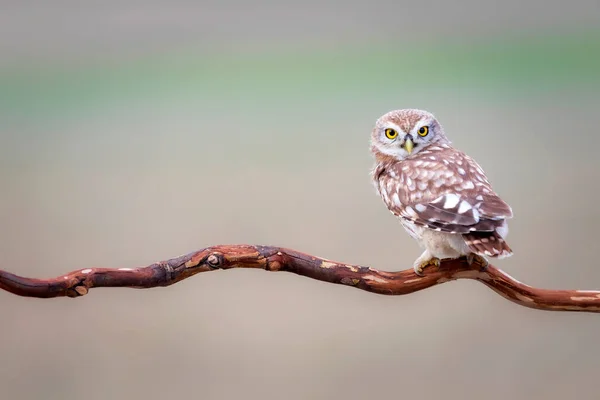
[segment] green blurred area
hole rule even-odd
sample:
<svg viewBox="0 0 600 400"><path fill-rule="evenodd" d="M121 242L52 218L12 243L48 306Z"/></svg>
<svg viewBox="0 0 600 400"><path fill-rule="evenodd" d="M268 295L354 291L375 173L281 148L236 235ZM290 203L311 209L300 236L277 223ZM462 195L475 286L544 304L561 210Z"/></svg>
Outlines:
<svg viewBox="0 0 600 400"><path fill-rule="evenodd" d="M382 91L420 90L424 91L444 89L466 91L504 101L513 96L543 95L567 89L595 93L600 85L600 30L585 33L555 36L543 35L474 40L470 43L451 41L417 45L410 43L382 43L354 46L341 46L333 50L289 49L264 50L256 53L196 52L192 51L135 58L127 61L107 60L99 64L20 66L0 70L0 111L12 114L25 114L29 117L47 114L71 115L107 104L122 105L146 99L157 101L161 98L183 100L191 98L210 98L210 102L219 103L234 99L245 102L249 97L292 96L302 103L317 90L322 96L341 97L359 92L365 95L374 95Z"/></svg>

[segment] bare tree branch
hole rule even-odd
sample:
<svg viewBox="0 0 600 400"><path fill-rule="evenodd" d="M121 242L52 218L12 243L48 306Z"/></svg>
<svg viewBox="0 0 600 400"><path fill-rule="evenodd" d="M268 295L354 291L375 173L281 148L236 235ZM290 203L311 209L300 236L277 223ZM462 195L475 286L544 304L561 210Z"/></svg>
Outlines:
<svg viewBox="0 0 600 400"><path fill-rule="evenodd" d="M423 277L416 275L412 269L396 272L380 271L369 267L352 265L324 259L288 249L276 247L243 245L221 245L206 248L202 250L140 268L91 268L74 271L54 279L35 279L22 277L0 270L0 288L20 296L46 298L67 296L72 297L84 296L93 287L115 287L148 288L171 285L199 273L220 269L243 268L255 268L270 271L285 271L327 282L341 284L384 295L400 295L412 293L439 284L458 279L472 279L481 282L505 298L523 306L542 310L565 311L600 312L600 291L539 289L523 284L491 265L484 266L479 259L469 265L465 259L443 260L440 268L428 267Z"/></svg>

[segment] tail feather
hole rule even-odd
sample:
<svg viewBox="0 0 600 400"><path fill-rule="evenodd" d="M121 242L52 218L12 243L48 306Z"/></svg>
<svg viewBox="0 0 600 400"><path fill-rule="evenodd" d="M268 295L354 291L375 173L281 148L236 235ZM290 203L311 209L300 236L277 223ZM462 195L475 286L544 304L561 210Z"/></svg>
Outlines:
<svg viewBox="0 0 600 400"><path fill-rule="evenodd" d="M499 233L495 231L489 232L482 232L476 231L463 235L466 243L470 250L479 255L495 258L503 258L511 256L513 253L511 249Z"/></svg>

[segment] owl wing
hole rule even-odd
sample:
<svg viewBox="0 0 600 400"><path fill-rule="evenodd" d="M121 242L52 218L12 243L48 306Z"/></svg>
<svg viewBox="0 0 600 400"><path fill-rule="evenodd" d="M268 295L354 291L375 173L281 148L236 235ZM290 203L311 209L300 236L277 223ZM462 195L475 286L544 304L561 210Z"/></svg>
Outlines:
<svg viewBox="0 0 600 400"><path fill-rule="evenodd" d="M435 152L420 151L420 157L393 164L378 171L378 189L388 209L395 215L431 229L444 232L466 234L477 232L493 232L504 224L504 220L512 217L512 210L492 189L483 171L476 162L464 154L453 149L448 148Z"/></svg>

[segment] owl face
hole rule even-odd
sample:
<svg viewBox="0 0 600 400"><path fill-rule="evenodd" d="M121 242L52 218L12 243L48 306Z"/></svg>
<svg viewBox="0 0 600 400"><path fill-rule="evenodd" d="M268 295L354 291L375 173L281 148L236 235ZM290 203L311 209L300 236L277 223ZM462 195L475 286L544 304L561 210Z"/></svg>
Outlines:
<svg viewBox="0 0 600 400"><path fill-rule="evenodd" d="M430 144L438 142L448 142L441 126L432 114L426 111L415 109L403 109L389 112L380 117L376 122L375 127L372 132L371 143L373 150L401 160L408 158L427 148Z"/></svg>

